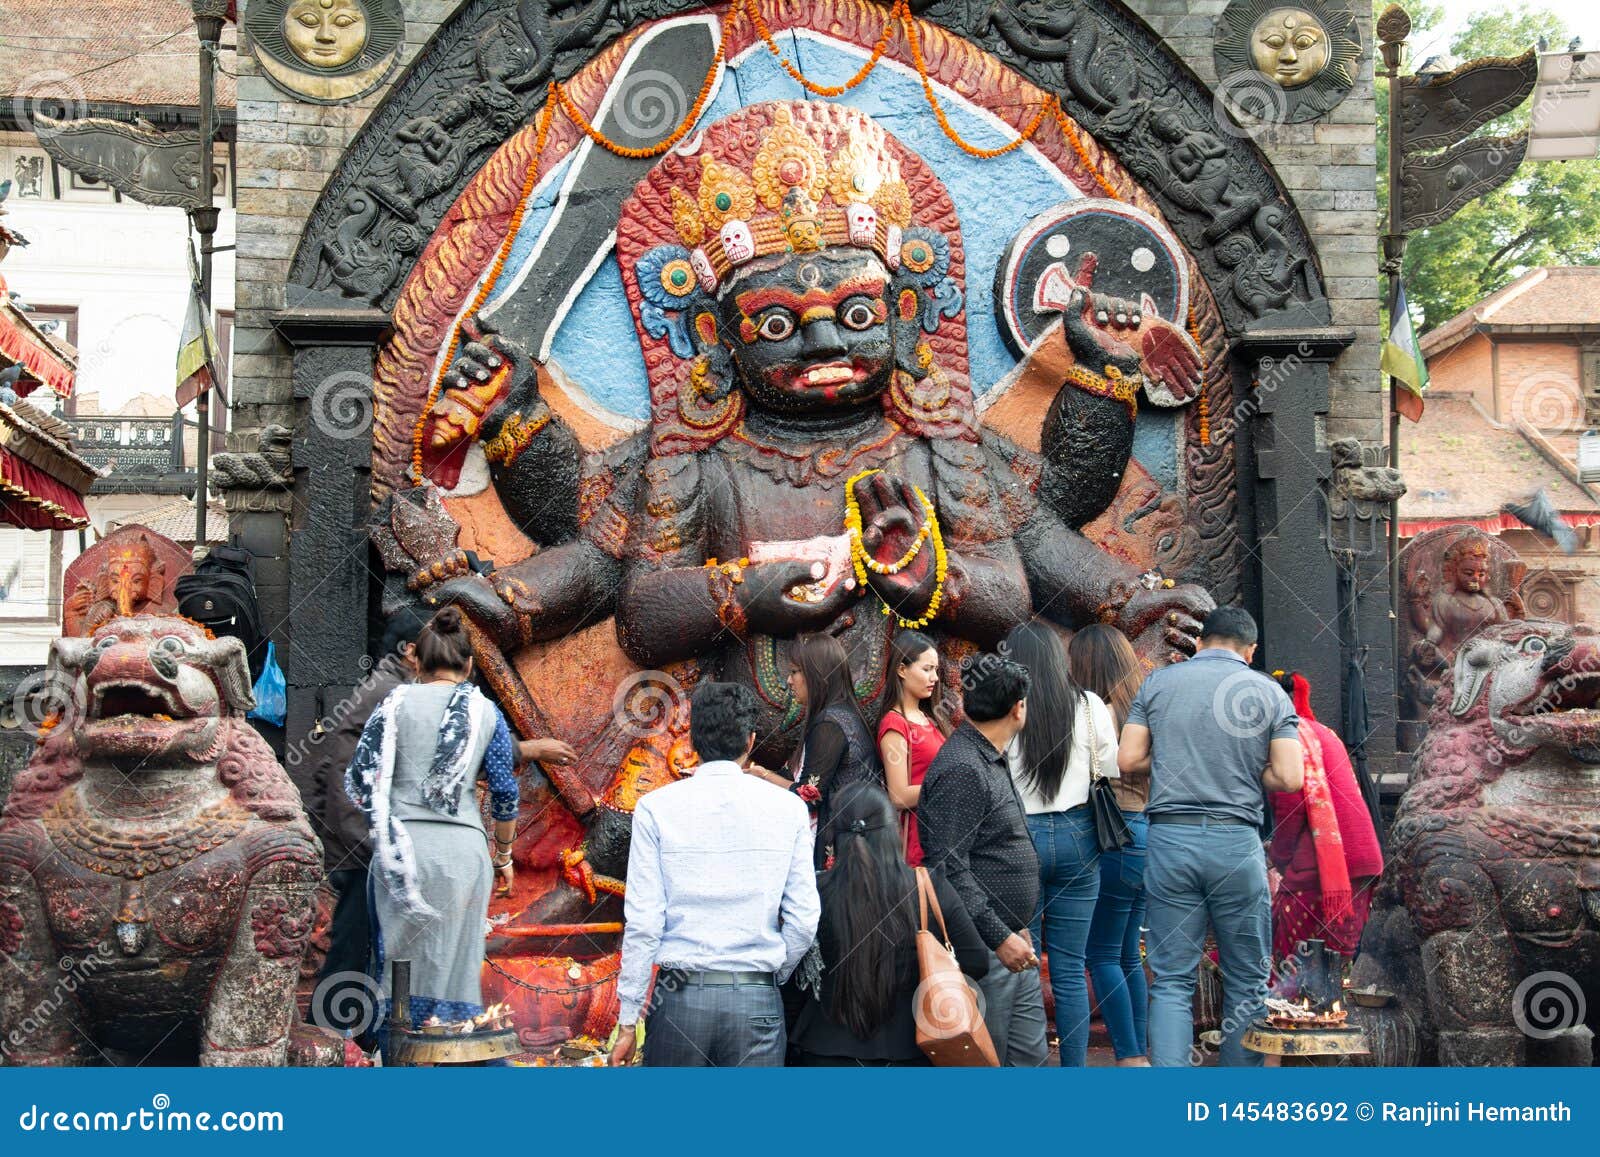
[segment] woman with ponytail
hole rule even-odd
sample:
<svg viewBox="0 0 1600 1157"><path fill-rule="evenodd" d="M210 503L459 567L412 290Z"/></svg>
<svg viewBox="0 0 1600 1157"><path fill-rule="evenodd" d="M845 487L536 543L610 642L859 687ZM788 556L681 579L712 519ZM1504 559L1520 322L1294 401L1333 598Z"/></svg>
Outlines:
<svg viewBox="0 0 1600 1157"><path fill-rule="evenodd" d="M415 640L417 680L392 690L366 723L345 778L350 798L369 815L373 853L369 879L375 923L378 975L387 992L387 959L411 961L411 1022L466 1020L483 1012L480 978L484 956L484 929L495 874L508 890L514 878L511 854L520 794L513 768L517 750L501 711L472 684L472 650L461 611L448 606L437 613ZM492 857L474 784L487 779L489 808L494 824Z"/></svg>
<svg viewBox="0 0 1600 1157"><path fill-rule="evenodd" d="M856 783L840 789L833 802L832 817L835 834L834 866L818 877L822 908L817 940L824 965L819 996L813 996L802 1009L793 1039L799 1059L804 1066L923 1066L929 1062L917 1046L913 999L920 980L914 939L919 925L916 876L904 859L896 810L888 795L876 784ZM986 975L990 954L955 890L935 871L933 884L960 968L975 981Z"/></svg>

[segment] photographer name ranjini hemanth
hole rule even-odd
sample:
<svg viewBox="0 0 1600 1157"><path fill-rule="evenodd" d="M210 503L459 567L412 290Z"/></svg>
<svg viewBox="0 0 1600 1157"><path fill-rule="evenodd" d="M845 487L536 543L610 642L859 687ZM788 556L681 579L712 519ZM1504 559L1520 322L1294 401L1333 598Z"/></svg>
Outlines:
<svg viewBox="0 0 1600 1157"><path fill-rule="evenodd" d="M1479 1101L1445 1103L1431 1100L1420 1104L1380 1102L1378 1119L1383 1122L1405 1123L1431 1126L1437 1123L1563 1123L1572 1121L1571 1107L1560 1101L1537 1105L1495 1104Z"/></svg>

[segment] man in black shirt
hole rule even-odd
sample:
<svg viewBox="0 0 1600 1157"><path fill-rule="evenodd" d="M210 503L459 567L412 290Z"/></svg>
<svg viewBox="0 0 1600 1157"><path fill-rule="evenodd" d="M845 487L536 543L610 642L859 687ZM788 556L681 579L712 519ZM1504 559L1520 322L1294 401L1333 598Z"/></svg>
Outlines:
<svg viewBox="0 0 1600 1157"><path fill-rule="evenodd" d="M980 935L994 954L988 974L980 983L985 1000L985 1019L1002 1065L1022 1067L1044 1065L1048 1055L1039 963L1028 929L1038 902L1039 864L1026 824L1024 807L1009 773L1004 751L1024 725L1029 678L1027 671L1017 663L992 654L972 656L963 666L962 684L967 721L951 735L925 774L917 814L926 865L943 871L959 893Z"/></svg>

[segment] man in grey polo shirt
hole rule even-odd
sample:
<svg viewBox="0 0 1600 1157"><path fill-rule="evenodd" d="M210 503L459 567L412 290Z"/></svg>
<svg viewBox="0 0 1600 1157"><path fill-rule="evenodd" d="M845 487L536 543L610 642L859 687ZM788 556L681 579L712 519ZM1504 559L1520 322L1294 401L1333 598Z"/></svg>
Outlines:
<svg viewBox="0 0 1600 1157"><path fill-rule="evenodd" d="M1151 673L1131 706L1119 745L1118 764L1123 775L1150 773L1149 830L1145 881L1148 900L1147 958L1152 972L1148 1034L1154 1066L1180 1066L1190 1063L1193 1029L1192 1001L1209 919L1218 946L1225 997L1221 1059L1224 1065L1259 1065L1263 1058L1242 1048L1241 1037L1251 1021L1262 1016L1271 964L1271 917L1265 858L1259 834L1266 791L1301 791L1303 767L1293 704L1274 680L1250 668L1258 637L1254 619L1239 607L1220 607L1206 617L1197 654L1190 660Z"/></svg>

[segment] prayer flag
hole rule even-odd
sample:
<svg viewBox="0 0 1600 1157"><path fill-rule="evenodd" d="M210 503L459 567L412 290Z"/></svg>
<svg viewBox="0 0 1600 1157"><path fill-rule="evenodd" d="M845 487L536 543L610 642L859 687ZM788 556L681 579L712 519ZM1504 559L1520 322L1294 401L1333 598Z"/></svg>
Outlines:
<svg viewBox="0 0 1600 1157"><path fill-rule="evenodd" d="M191 292L184 322L177 359L175 399L180 409L215 386L216 378L212 363L217 346L215 334L212 330L208 310L203 303L191 252Z"/></svg>
<svg viewBox="0 0 1600 1157"><path fill-rule="evenodd" d="M1393 378L1394 402L1396 410L1413 422L1419 421L1423 413L1425 392L1428 384L1428 373L1425 360L1421 352L1408 307L1403 284L1398 286L1391 320L1391 332L1382 349L1381 369Z"/></svg>

